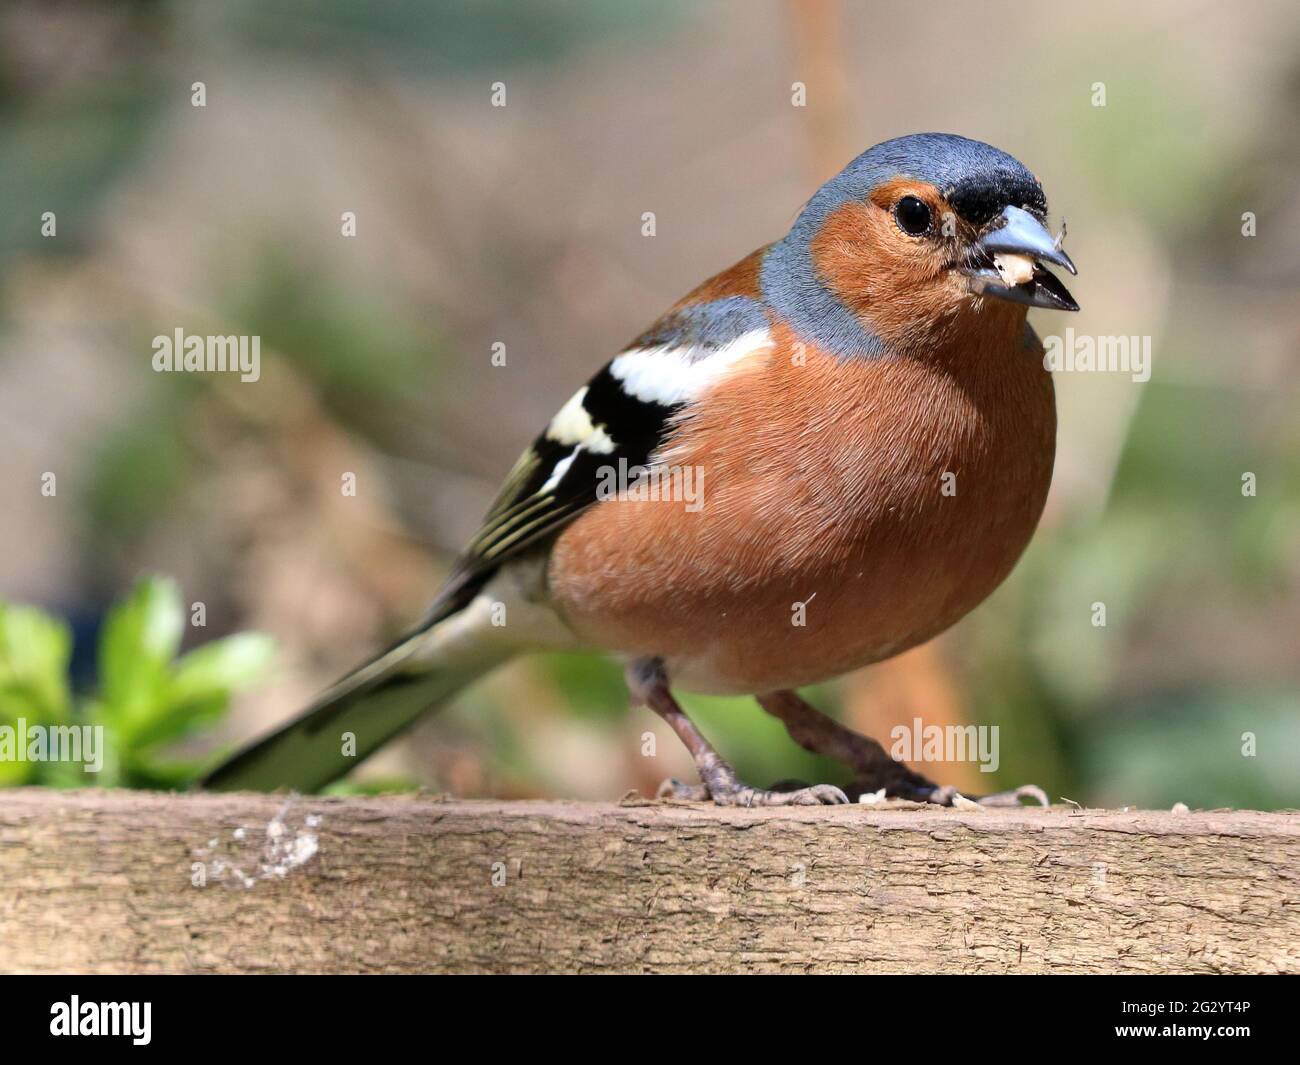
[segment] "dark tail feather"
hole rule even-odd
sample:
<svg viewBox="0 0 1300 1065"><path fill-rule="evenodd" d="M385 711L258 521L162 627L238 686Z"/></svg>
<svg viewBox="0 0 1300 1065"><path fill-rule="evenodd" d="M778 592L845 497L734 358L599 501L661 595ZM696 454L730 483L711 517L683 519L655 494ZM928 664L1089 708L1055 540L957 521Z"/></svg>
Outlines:
<svg viewBox="0 0 1300 1065"><path fill-rule="evenodd" d="M440 640L440 629L455 622L455 616L419 630L338 682L297 718L233 756L201 780L197 787L218 791L292 789L310 793L343 776L373 752L510 655L509 650L480 650L467 655L462 631L454 639Z"/></svg>

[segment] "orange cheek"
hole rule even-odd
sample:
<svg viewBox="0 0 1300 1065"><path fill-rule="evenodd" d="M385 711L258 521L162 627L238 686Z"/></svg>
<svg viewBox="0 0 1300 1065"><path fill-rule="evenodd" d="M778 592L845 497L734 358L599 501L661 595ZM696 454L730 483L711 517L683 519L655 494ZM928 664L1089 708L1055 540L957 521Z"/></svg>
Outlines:
<svg viewBox="0 0 1300 1065"><path fill-rule="evenodd" d="M903 340L950 313L956 303L964 297L964 287L956 283L946 267L943 249L905 237L897 228L889 211L868 203L848 203L832 212L811 244L812 261L819 280L876 335L886 342Z"/></svg>

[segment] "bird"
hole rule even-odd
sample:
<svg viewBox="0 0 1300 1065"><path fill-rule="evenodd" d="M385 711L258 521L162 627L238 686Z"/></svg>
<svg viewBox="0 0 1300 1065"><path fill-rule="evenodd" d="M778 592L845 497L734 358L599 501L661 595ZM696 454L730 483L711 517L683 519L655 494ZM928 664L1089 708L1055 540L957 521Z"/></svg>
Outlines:
<svg viewBox="0 0 1300 1065"><path fill-rule="evenodd" d="M799 781L759 788L743 780L685 713L673 691L752 696L802 747L850 766L854 792L935 804L1048 802L1034 785L985 796L959 796L809 704L797 690L886 659L935 637L975 608L1008 576L1036 529L1051 481L1057 429L1053 384L1028 309L1079 310L1050 265L1078 272L1049 227L1043 185L1020 161L989 144L953 134L918 133L883 141L856 157L807 201L787 233L694 288L578 389L523 453L422 621L330 688L299 716L216 767L200 783L209 790L315 790L331 782L483 674L517 655L544 651L597 650L622 661L632 705L651 709L678 735L694 761L700 782L664 781L659 798L731 806L837 805L850 801L845 788Z"/></svg>

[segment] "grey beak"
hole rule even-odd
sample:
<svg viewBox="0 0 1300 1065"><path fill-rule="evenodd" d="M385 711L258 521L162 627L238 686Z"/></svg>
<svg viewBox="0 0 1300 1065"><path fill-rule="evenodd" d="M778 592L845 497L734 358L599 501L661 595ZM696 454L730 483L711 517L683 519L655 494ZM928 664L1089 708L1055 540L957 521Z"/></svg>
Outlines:
<svg viewBox="0 0 1300 1065"><path fill-rule="evenodd" d="M1043 263L1050 263L1065 267L1072 275L1077 273L1074 264L1037 218L1021 208L1008 205L991 224L991 228L975 245L966 269L972 293L1028 306L1068 311L1080 310L1077 302L1056 276ZM1015 255L1033 260L1032 277L1012 284L994 257L999 255Z"/></svg>
<svg viewBox="0 0 1300 1065"><path fill-rule="evenodd" d="M991 253L1004 253L1024 255L1064 267L1074 276L1078 270L1044 227L1033 215L1018 207L1008 206L1003 210L998 227L985 235L979 242L982 248Z"/></svg>

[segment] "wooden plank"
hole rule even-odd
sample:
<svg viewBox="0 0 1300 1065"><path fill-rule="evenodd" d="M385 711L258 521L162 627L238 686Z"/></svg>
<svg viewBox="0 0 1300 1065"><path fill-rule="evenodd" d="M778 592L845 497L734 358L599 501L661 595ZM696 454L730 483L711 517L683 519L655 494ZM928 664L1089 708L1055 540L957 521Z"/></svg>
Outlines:
<svg viewBox="0 0 1300 1065"><path fill-rule="evenodd" d="M732 972L1300 972L1300 817L1293 813L834 808L727 810L698 806L456 801L425 797L347 798L15 790L0 795L0 968L7 972Z"/></svg>

